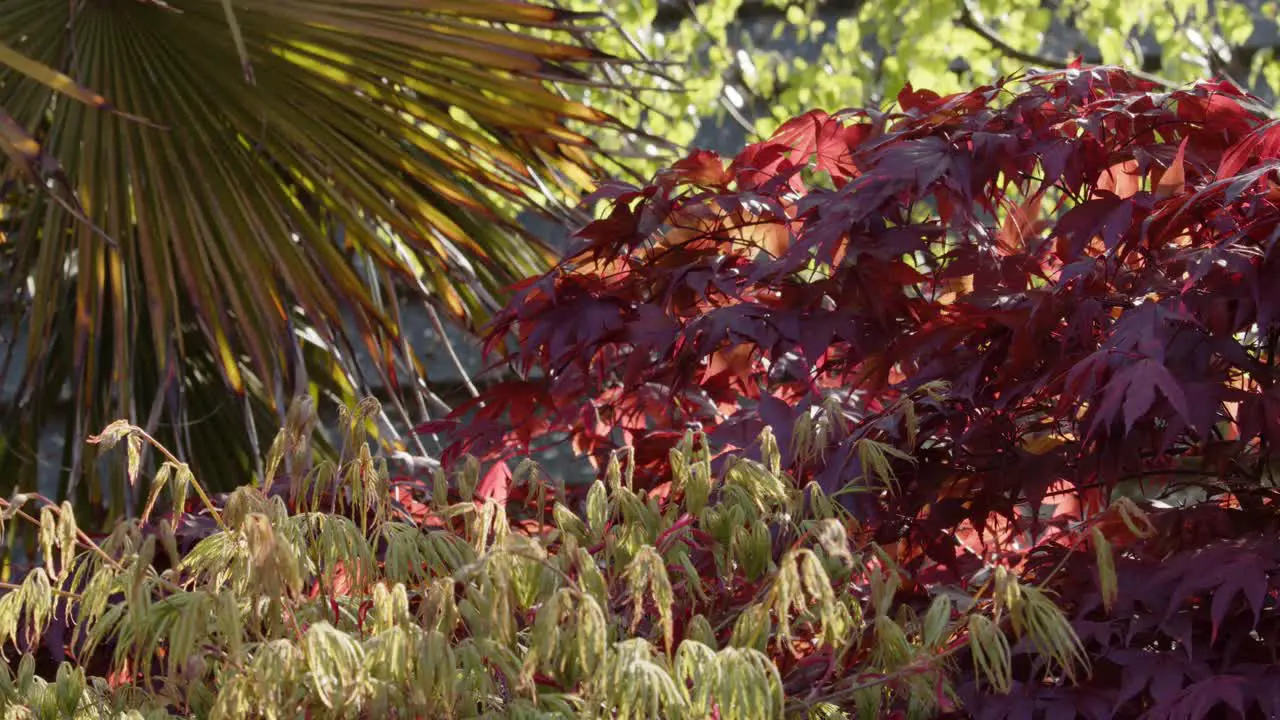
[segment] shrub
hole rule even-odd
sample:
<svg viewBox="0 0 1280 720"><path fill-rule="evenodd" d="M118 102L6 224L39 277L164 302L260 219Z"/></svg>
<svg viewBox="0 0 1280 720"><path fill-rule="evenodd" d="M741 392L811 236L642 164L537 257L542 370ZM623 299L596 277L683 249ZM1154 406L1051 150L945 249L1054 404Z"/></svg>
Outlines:
<svg viewBox="0 0 1280 720"><path fill-rule="evenodd" d="M680 499L691 492L669 453L693 426L706 435L717 472L768 456L756 437L771 428L783 477L840 503L856 543L877 541L900 575L903 606L924 617L927 597L950 585L971 593L1000 571L1057 598L1081 640L1090 674L1045 669L1074 651L1009 637L1010 657L989 643L957 654L953 677L965 712L985 717L1273 717L1280 713L1277 663L1280 556L1273 445L1280 441L1280 392L1276 352L1280 339L1280 127L1250 114L1253 101L1225 82L1166 92L1115 68L1072 69L944 97L907 87L894 111L810 112L730 160L697 151L641 187L614 183L595 194L610 203L556 271L525 283L493 329L491 345L531 374L497 387L452 420L466 423L449 456L510 457L558 431L601 465L622 448L635 453L635 486ZM821 696L864 671L862 654L817 681L777 654L784 684ZM974 669L1011 664L1009 683L984 684ZM773 568L798 538L772 530ZM702 612L703 600L688 597L689 612Z"/></svg>
<svg viewBox="0 0 1280 720"><path fill-rule="evenodd" d="M1270 717L1280 710L1275 674L1277 562L1271 444L1280 430L1273 354L1279 338L1274 245L1280 230L1273 179L1280 131L1250 115L1232 86L1213 83L1165 94L1117 69L1100 68L1042 75L945 98L908 88L897 112L808 113L730 161L698 151L642 187L611 184L597 194L613 202L557 270L526 282L493 328L490 346L526 372L422 431L451 433L444 471L424 481L388 479L361 443L362 406L347 422L344 463L306 467L308 415L301 404L268 457L269 478L214 503L175 458L159 472L175 499L171 516L122 527L100 544L78 534L68 512L48 506L26 519L41 528L44 564L0 600L0 633L30 655L1 692L39 709L95 716L97 703L189 715L589 717ZM520 458L564 436L597 466L598 481L571 487ZM147 436L123 423L104 435L135 451ZM200 515L185 508L188 487L200 497Z"/></svg>
<svg viewBox="0 0 1280 720"><path fill-rule="evenodd" d="M1004 617L1072 670L1080 651L1065 619L1042 594L1005 573L972 597L956 587L936 596L921 616L899 601L903 580L887 554L848 534L845 514L819 490L799 491L780 474L783 459L771 432L763 431L760 461L742 458L718 473L703 435L691 431L669 455L679 481L672 496L637 489L632 455L615 455L589 491L581 517L558 501L562 494L529 462L512 471L500 461L483 473L473 459L433 478L430 493L413 493L411 480L392 481L362 443L359 427L377 405L368 402L350 416L347 463L305 468L308 410L302 403L272 449L263 486L238 488L219 508L180 461L166 454L144 515L99 543L78 531L70 507L47 504L27 515L27 497L2 502L6 519L19 517L39 527L42 563L0 599L0 643L24 652L15 670L0 670L0 699L15 717L432 717L763 718L819 714L850 702L866 712L902 703L921 716L955 703L944 673L969 636L981 645L981 668L995 685L1008 685L1007 647L998 627ZM127 443L131 475L147 433L118 422L96 440L105 444ZM173 510L153 523L158 498L167 486ZM274 479L282 464L294 469L289 479ZM829 677L819 693L805 685ZM192 492L199 512L186 508Z"/></svg>

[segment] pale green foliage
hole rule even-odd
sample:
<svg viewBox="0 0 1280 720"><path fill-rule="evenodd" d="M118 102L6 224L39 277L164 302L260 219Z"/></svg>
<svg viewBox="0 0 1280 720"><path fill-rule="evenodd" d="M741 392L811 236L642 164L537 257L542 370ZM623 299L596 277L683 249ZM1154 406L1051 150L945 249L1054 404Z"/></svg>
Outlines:
<svg viewBox="0 0 1280 720"><path fill-rule="evenodd" d="M969 618L968 630L974 661L980 675L997 691L1007 692L1011 684L1011 673L1008 641L989 618L979 615L974 615Z"/></svg>
<svg viewBox="0 0 1280 720"><path fill-rule="evenodd" d="M625 98L585 88L570 89L575 95L629 122L643 122L647 130L682 147L694 141L705 122L746 130L749 138L769 135L778 124L815 107L833 111L848 107L878 106L893 98L907 82L945 94L992 82L999 76L1066 63L1069 44L1050 42L1062 27L1075 27L1084 42L1097 49L1088 56L1094 61L1142 68L1144 59L1135 40L1146 35L1161 48L1160 78L1180 84L1228 72L1239 82L1280 88L1280 66L1267 49L1247 61L1239 50L1252 34L1255 17L1244 3L1197 0L1065 0L1052 9L1040 0L887 0L858 3L852 12L821 11L827 0L704 0L694 3L668 3L664 22L654 23L663 4L656 0L614 0L604 5L626 34L601 37L603 48L620 55L643 54L672 64L661 68L669 79L647 78L643 86L654 86ZM640 145L638 158L624 163L647 175L657 167L658 144ZM570 0L572 9L601 11L601 0ZM607 149L621 149L622 138L602 138ZM1275 4L1267 3L1260 14L1275 17ZM756 21L762 6L776 9Z"/></svg>
<svg viewBox="0 0 1280 720"><path fill-rule="evenodd" d="M1056 662L1066 675L1073 676L1077 667L1088 668L1088 659L1080 642L1057 606L1038 588L1021 584L1005 567L998 567L996 573L994 593L998 612L1007 612L1010 616L1015 634L1029 637L1038 649L1046 656Z"/></svg>
<svg viewBox="0 0 1280 720"><path fill-rule="evenodd" d="M73 643L85 658L111 647L116 670L127 668L148 682L114 688L65 664L52 684L34 677L30 655L0 677L0 697L10 717L161 717L164 711L198 718L345 718L704 718L714 709L727 720L797 717L867 717L894 702L921 719L934 713L956 651L971 642L980 672L998 690L1009 687L1009 644L1001 628L1004 619L1069 673L1083 664L1078 641L1044 593L999 569L989 591L953 603L954 588L938 595L921 617L896 600L901 578L886 551L856 542L856 525L813 486L806 497L781 475L778 442L766 431L759 461L737 458L715 473L705 436L691 431L671 454L683 495L667 503L632 487L635 459L629 451L615 456L588 495L585 521L561 503L543 532L522 531L495 501L472 502L481 469L472 462L434 486L460 489L461 503L441 492L428 501L444 527L416 527L392 511L385 466L371 457L352 423L344 465L315 468L292 485L289 502L260 488L240 487L218 509L206 504L218 528L181 557L167 517L145 536L136 524L122 524L100 546L77 534L67 508L45 507L38 518L44 562L0 598L0 645L48 623L60 598L74 622ZM813 697L788 698L773 658L807 649L830 649L835 665L854 657L858 671ZM299 415L282 433L265 464L275 468L305 440L307 420ZM681 536L694 531L714 539L708 549L720 579L704 575ZM747 601L701 602L718 584L755 589ZM125 424L113 439L151 438ZM514 477L536 485L538 474L523 466ZM167 557L171 568L157 573L152 562ZM191 476L190 489L207 499L202 485Z"/></svg>

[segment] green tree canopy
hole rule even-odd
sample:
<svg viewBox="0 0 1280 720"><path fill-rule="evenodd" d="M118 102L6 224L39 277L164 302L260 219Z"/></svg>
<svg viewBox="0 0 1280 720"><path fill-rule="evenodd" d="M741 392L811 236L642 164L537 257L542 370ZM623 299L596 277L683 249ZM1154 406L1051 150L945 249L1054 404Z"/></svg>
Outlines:
<svg viewBox="0 0 1280 720"><path fill-rule="evenodd" d="M602 48L622 54L636 47L656 60L667 61L671 82L627 100L622 107L595 103L680 145L696 142L729 151L743 139L765 137L781 122L816 107L831 111L853 106L878 105L893 98L908 82L941 93L955 92L1029 69L1063 68L1075 55L1090 63L1125 65L1174 86L1213 76L1224 76L1250 89L1280 88L1280 64L1274 60L1275 2L1211 2L1207 0L657 0L619 0L608 5L626 34L602 38ZM571 0L575 9L600 9L599 0ZM634 164L650 169L654 163L640 160ZM652 155L660 149L641 147Z"/></svg>

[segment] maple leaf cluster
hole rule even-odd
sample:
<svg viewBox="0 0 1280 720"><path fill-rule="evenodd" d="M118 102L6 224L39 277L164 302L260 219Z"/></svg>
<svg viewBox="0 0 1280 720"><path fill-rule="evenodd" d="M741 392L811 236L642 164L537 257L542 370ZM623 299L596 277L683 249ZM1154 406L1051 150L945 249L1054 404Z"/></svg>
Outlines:
<svg viewBox="0 0 1280 720"><path fill-rule="evenodd" d="M1003 565L1057 593L1089 655L1092 672L1074 683L1045 678L1033 647L1014 646L1015 682L1010 694L991 693L975 678L960 685L967 713L982 717L1275 717L1280 715L1280 544L1274 452L1280 433L1276 354L1280 333L1280 126L1249 113L1247 96L1223 81L1168 92L1113 67L1030 75L947 97L907 87L894 111L810 112L731 159L698 150L641 186L612 182L590 200L609 203L554 271L522 283L491 329L490 349L522 372L429 430L455 429L446 462L469 454L500 462L560 437L601 467L621 447L635 452L635 484L661 495L672 483L671 450L691 427L705 432L717 458L760 456L757 437L771 427L790 479L839 498L862 532L889 550L922 598L938 583L980 583L990 566Z"/></svg>

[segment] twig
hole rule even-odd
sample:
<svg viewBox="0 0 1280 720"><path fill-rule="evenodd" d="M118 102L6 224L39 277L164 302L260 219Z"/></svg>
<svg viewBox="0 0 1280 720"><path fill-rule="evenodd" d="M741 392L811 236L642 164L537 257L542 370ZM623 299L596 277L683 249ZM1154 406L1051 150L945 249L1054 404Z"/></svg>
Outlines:
<svg viewBox="0 0 1280 720"><path fill-rule="evenodd" d="M166 399L170 391L172 384L176 379L176 350L171 340L166 349L166 360L163 380L158 388L151 407L145 428L146 432L153 434L158 430ZM139 463L140 467L147 467L149 448L144 447L140 454Z"/></svg>
<svg viewBox="0 0 1280 720"><path fill-rule="evenodd" d="M971 4L971 0L960 0L958 24L978 35L1006 57L1039 67L1060 70L1070 69L1071 61L1021 50L1008 42L995 30L981 20ZM1182 85L1151 73L1136 69L1126 69L1126 72L1138 78L1161 86L1167 89L1174 89Z"/></svg>
<svg viewBox="0 0 1280 720"><path fill-rule="evenodd" d="M958 24L977 34L985 40L1006 57L1030 64L1046 68L1059 69L1067 69L1071 66L1069 61L1020 50L1007 41L995 30L981 21L968 0L960 0Z"/></svg>
<svg viewBox="0 0 1280 720"><path fill-rule="evenodd" d="M51 588L50 591L53 595L66 598L77 601L82 601L83 597L79 594L74 592ZM22 585L5 582L0 582L0 590L17 591L22 589Z"/></svg>
<svg viewBox="0 0 1280 720"><path fill-rule="evenodd" d="M105 551L85 533L77 527L76 538L81 546L96 554L115 569L123 573L124 568L116 559L105 553ZM39 528L40 522L36 518L21 509L17 509L14 514ZM39 493L30 495L49 505L52 512L61 513L61 507ZM12 503L6 499L0 497L0 509L8 510L12 507Z"/></svg>
<svg viewBox="0 0 1280 720"><path fill-rule="evenodd" d="M211 516L222 531L231 533L230 528L225 523L221 515L200 482L192 474L190 481ZM136 433L146 441L152 445L168 460L178 467L187 466L175 456L165 447L143 429L136 426L131 426L130 432Z"/></svg>
<svg viewBox="0 0 1280 720"><path fill-rule="evenodd" d="M939 653L927 656L895 671L882 674L870 674L870 679L858 681L824 694L811 693L809 698L795 702L793 707L801 711L820 705L847 700L864 690L890 683L911 675L928 672L937 668L938 663L968 647L969 643L967 638L957 641L948 648Z"/></svg>
<svg viewBox="0 0 1280 720"><path fill-rule="evenodd" d="M719 103L739 126L746 131L749 137L755 135L755 128L738 110L727 96L727 89L731 87L730 83L733 75L742 76L739 66L735 64L729 67L722 75L721 90L717 99ZM714 37L712 33L701 20L697 18L695 5L692 0L688 0L689 17L694 23L696 28L708 38ZM731 47L723 39L720 43L721 49L726 51L727 56L734 57L740 49ZM754 95L754 94L743 81L743 88Z"/></svg>
<svg viewBox="0 0 1280 720"><path fill-rule="evenodd" d="M424 300L423 304L428 316L454 367L458 371L467 390L473 398L478 398L480 394L467 372L448 337L440 317L434 306L428 301Z"/></svg>

